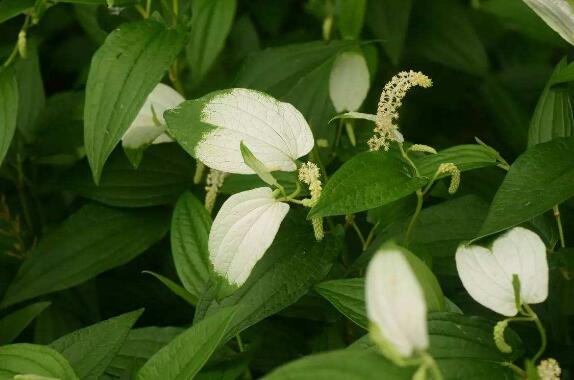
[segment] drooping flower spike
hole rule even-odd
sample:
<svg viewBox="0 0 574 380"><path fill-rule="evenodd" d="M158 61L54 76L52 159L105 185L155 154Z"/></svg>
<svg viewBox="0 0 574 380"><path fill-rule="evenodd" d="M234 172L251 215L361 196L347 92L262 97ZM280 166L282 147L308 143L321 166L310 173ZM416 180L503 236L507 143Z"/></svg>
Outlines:
<svg viewBox="0 0 574 380"><path fill-rule="evenodd" d="M175 141L166 133L166 123L163 115L165 111L175 108L186 100L174 89L160 82L148 96L144 104L138 113L136 117L122 138L122 146L132 161L135 165L141 158L141 154L135 158L144 148L152 144L157 144L171 142Z"/></svg>
<svg viewBox="0 0 574 380"><path fill-rule="evenodd" d="M423 351L427 349L429 344L426 319L427 309L423 291L410 265L407 260L399 249L387 249L383 248L377 252L368 265L365 284L367 314L371 324L370 334L373 340L389 358L393 360L394 350L402 359L408 359L417 351Z"/></svg>
<svg viewBox="0 0 574 380"><path fill-rule="evenodd" d="M368 142L370 150L389 149L391 141L396 141L402 143L404 139L397 126L396 121L399 117L398 111L409 89L415 86L427 88L432 86L432 81L427 76L420 72L410 71L403 71L393 77L385 86L380 98L375 121L376 125L374 130L375 134Z"/></svg>
<svg viewBox="0 0 574 380"><path fill-rule="evenodd" d="M312 207L318 203L322 190L322 183L320 179L320 171L316 164L312 162L305 163L299 168L298 179L309 186L311 198L303 200L303 204L308 207ZM320 217L313 217L311 220L316 240L318 241L322 240L324 236L323 223L323 219Z"/></svg>
<svg viewBox="0 0 574 380"><path fill-rule="evenodd" d="M521 227L516 227L496 239L490 249L478 246L459 246L456 253L456 267L464 287L473 299L484 306L500 314L511 317L516 315L520 311L517 306L515 290L516 283L512 278L517 277L519 284L519 296L521 304L534 304L543 302L548 296L548 266L546 256L546 249L542 240L536 233Z"/></svg>

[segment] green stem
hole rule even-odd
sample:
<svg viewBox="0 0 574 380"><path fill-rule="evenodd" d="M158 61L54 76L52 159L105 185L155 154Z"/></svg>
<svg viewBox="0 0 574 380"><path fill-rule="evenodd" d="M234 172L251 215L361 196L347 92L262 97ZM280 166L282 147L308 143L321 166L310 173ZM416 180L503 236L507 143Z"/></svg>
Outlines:
<svg viewBox="0 0 574 380"><path fill-rule="evenodd" d="M528 315L532 317L535 324L539 331L541 339L541 344L540 348L533 358L532 360L535 364L538 361L546 349L547 343L547 338L545 329L536 313L534 311L528 304L523 304L524 308Z"/></svg>
<svg viewBox="0 0 574 380"><path fill-rule="evenodd" d="M149 18L149 17L151 13L151 0L147 0L146 5L146 13L147 17L145 18Z"/></svg>
<svg viewBox="0 0 574 380"><path fill-rule="evenodd" d="M418 220L420 213L422 209L423 201L423 194L421 188L416 191L417 200L417 204L413 215L410 220L405 236L404 241L405 245L408 246L408 243L410 239L413 229L415 225Z"/></svg>
<svg viewBox="0 0 574 380"><path fill-rule="evenodd" d="M15 59L18 55L19 50L18 47L18 41L17 41L11 53L5 62L4 61L3 67L8 67ZM31 16L27 15L21 28L20 33L27 30L30 22L30 17Z"/></svg>
<svg viewBox="0 0 574 380"><path fill-rule="evenodd" d="M510 362L504 362L503 365L510 368L512 370L518 375L522 378L525 378L526 376L526 372L522 369L514 364Z"/></svg>
<svg viewBox="0 0 574 380"><path fill-rule="evenodd" d="M324 182L326 183L328 179L328 176L325 168L320 157L320 155L315 144L312 149L311 154L313 159L317 164L324 178Z"/></svg>
<svg viewBox="0 0 574 380"><path fill-rule="evenodd" d="M443 377L441 372L436 362L433 357L429 354L425 352L423 353L422 354L422 358L425 365L429 368L431 373L434 380L443 380Z"/></svg>
<svg viewBox="0 0 574 380"><path fill-rule="evenodd" d="M33 231L33 226L27 201L25 193L25 178L23 170L22 159L19 153L17 156L17 170L18 176L17 185L18 193L22 209L26 223L27 227L28 227L29 231Z"/></svg>
<svg viewBox="0 0 574 380"><path fill-rule="evenodd" d="M366 241L362 233L357 225L354 220L351 220L349 223L353 228L356 232L361 242L363 249L363 251L366 244Z"/></svg>
<svg viewBox="0 0 574 380"><path fill-rule="evenodd" d="M377 222L371 229L366 239L365 243L363 247L363 251L366 251L370 245L375 236L375 232L380 222Z"/></svg>
<svg viewBox="0 0 574 380"><path fill-rule="evenodd" d="M554 217L555 217L557 223L559 234L561 247L564 248L566 247L564 233L559 207L560 206L556 205L553 208Z"/></svg>
<svg viewBox="0 0 574 380"><path fill-rule="evenodd" d="M345 128L349 139L352 146L355 147L356 145L356 138L354 130L354 127L351 121L350 120L346 120L345 123Z"/></svg>

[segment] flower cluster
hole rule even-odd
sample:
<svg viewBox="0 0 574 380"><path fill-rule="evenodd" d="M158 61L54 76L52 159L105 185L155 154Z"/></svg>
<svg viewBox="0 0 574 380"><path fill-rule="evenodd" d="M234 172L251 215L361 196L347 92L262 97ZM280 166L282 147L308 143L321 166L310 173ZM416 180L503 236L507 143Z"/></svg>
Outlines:
<svg viewBox="0 0 574 380"><path fill-rule="evenodd" d="M395 121L399 118L398 110L402 104L402 101L409 89L415 86L427 88L432 86L432 81L427 76L420 72L411 71L402 71L393 77L385 86L379 100L375 122L376 126L374 130L375 134L368 142L369 147L372 151L381 149L388 150L390 146L391 141L403 142L404 140L402 135L399 131Z"/></svg>
<svg viewBox="0 0 574 380"><path fill-rule="evenodd" d="M205 189L206 193L205 198L205 207L211 214L219 191L223 185L226 173L215 169L211 169L206 179L206 185Z"/></svg>
<svg viewBox="0 0 574 380"><path fill-rule="evenodd" d="M320 176L320 171L316 164L312 162L307 162L300 167L298 177L300 181L308 185L310 190L311 198L303 201L305 206L312 207L318 202L322 189L322 183L319 178ZM323 221L321 217L315 217L311 219L315 235L316 240L320 241L324 238Z"/></svg>
<svg viewBox="0 0 574 380"><path fill-rule="evenodd" d="M451 180L448 191L451 195L452 194L456 193L460 184L460 180L461 176L460 171L457 166L453 163L443 163L439 165L437 171L437 175L446 174L451 175Z"/></svg>
<svg viewBox="0 0 574 380"><path fill-rule="evenodd" d="M537 368L539 378L542 380L560 380L560 376L562 372L561 368L556 360L552 358L549 358L541 361Z"/></svg>

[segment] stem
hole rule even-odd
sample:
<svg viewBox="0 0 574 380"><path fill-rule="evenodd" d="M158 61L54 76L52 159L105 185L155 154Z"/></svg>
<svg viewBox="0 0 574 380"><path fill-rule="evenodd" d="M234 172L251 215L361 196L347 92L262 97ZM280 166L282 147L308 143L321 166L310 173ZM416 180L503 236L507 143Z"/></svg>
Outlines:
<svg viewBox="0 0 574 380"><path fill-rule="evenodd" d="M503 365L508 367L512 370L522 378L525 378L526 376L526 372L522 369L514 364L510 362L504 362Z"/></svg>
<svg viewBox="0 0 574 380"><path fill-rule="evenodd" d="M147 0L146 5L146 11L147 17L146 17L147 19L150 15L151 11L151 0Z"/></svg>
<svg viewBox="0 0 574 380"><path fill-rule="evenodd" d="M135 4L134 7L142 17L142 18L147 19L148 17L148 15L145 9L139 4Z"/></svg>
<svg viewBox="0 0 574 380"><path fill-rule="evenodd" d="M405 245L408 246L408 243L412 233L413 228L417 221L421 211L423 203L423 194L420 188L416 192L417 199L417 203L414 214L412 216L408 226L404 241Z"/></svg>
<svg viewBox="0 0 574 380"><path fill-rule="evenodd" d="M325 182L327 182L328 178L328 176L325 168L321 160L320 155L317 149L316 144L314 144L314 145L311 152L313 160L316 161L316 162L319 167L321 172L322 172Z"/></svg>
<svg viewBox="0 0 574 380"><path fill-rule="evenodd" d="M555 217L557 223L559 234L561 247L564 248L566 247L564 235L563 225L562 224L560 212L558 204L553 207L554 218Z"/></svg>
<svg viewBox="0 0 574 380"><path fill-rule="evenodd" d="M361 242L364 251L365 244L366 246L366 241L362 233L356 224L354 220L351 220L349 223L353 228L356 232Z"/></svg>
<svg viewBox="0 0 574 380"><path fill-rule="evenodd" d="M3 67L8 67L14 60L18 55L18 41L17 41L11 53L5 62L4 61ZM28 27L30 22L30 17L31 16L27 15L21 28L20 33L27 30Z"/></svg>
<svg viewBox="0 0 574 380"><path fill-rule="evenodd" d="M349 139L352 146L355 147L356 145L356 137L354 132L354 128L352 123L350 120L346 120L345 123L345 128Z"/></svg>
<svg viewBox="0 0 574 380"><path fill-rule="evenodd" d="M366 251L369 246L374 238L375 232L380 222L377 222L372 228L369 233L363 247L363 251Z"/></svg>
<svg viewBox="0 0 574 380"><path fill-rule="evenodd" d="M236 337L237 342L238 346L240 352L244 352L244 347L240 334L237 334Z"/></svg>
<svg viewBox="0 0 574 380"><path fill-rule="evenodd" d="M179 13L179 0L173 0L172 3L172 9L174 17L173 24L176 26Z"/></svg>
<svg viewBox="0 0 574 380"><path fill-rule="evenodd" d="M441 372L436 362L433 357L429 354L425 352L422 353L422 358L425 365L430 369L432 376L434 380L443 380L443 377Z"/></svg>
<svg viewBox="0 0 574 380"><path fill-rule="evenodd" d="M22 209L26 223L27 227L28 227L29 231L33 231L33 227L27 200L24 191L25 183L25 179L23 171L21 156L18 153L17 158L17 167L18 178L17 185L18 193Z"/></svg>
<svg viewBox="0 0 574 380"><path fill-rule="evenodd" d="M536 313L534 311L528 304L523 304L525 310L526 310L527 314L531 316L539 331L541 339L541 344L540 348L533 358L532 360L535 364L540 358L546 349L547 343L547 338L545 329Z"/></svg>

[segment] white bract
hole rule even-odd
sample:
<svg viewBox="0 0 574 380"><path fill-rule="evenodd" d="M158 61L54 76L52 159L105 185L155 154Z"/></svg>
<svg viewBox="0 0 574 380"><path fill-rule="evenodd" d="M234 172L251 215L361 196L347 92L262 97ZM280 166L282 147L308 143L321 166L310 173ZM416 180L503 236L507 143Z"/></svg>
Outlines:
<svg viewBox="0 0 574 380"><path fill-rule="evenodd" d="M208 244L210 260L213 265L215 272L224 277L231 285L240 286L245 282L255 265L272 243L282 222L289 210L289 205L275 199L270 188L263 187L235 194L228 198L219 211L213 223L209 236Z"/></svg>
<svg viewBox="0 0 574 380"><path fill-rule="evenodd" d="M359 109L367 95L370 86L369 71L365 58L360 52L344 52L337 57L330 72L329 85L329 94L335 109L338 113L346 111L355 111Z"/></svg>
<svg viewBox="0 0 574 380"><path fill-rule="evenodd" d="M524 2L544 20L548 26L558 33L561 37L569 43L574 45L574 11L571 4L568 0L524 0Z"/></svg>
<svg viewBox="0 0 574 380"><path fill-rule="evenodd" d="M542 302L548 297L548 268L545 245L539 236L533 232L521 227L516 227L506 233L495 240L491 249L478 246L470 246L460 245L456 253L456 264L459 275L466 290L474 300L486 307L500 314L507 316L513 316L518 313L513 286L513 275L517 275L520 283L520 299L523 304L534 304Z"/></svg>
<svg viewBox="0 0 574 380"><path fill-rule="evenodd" d="M388 343L404 358L410 358L415 351L422 351L429 347L426 316L427 312L423 291L410 265L399 249L383 249L377 252L369 264L366 275L366 304L368 317L372 325L372 333L375 342L380 341ZM386 347L381 347L384 352Z"/></svg>
<svg viewBox="0 0 574 380"><path fill-rule="evenodd" d="M156 144L169 142L173 142L173 139L165 133L166 125L163 114L166 110L175 108L186 100L176 91L172 88L160 82L149 95L136 117L122 138L122 146L129 149L138 149L150 144Z"/></svg>
<svg viewBox="0 0 574 380"><path fill-rule="evenodd" d="M309 153L315 143L309 126L301 113L289 103L281 102L263 93L252 90L238 88L218 92L200 101L200 127L203 128L200 138L194 146L193 155L207 166L227 173L250 174L255 172L244 162L240 149L241 141L264 164L269 171L293 171L297 169L294 160ZM175 126L176 134L179 127Z"/></svg>

